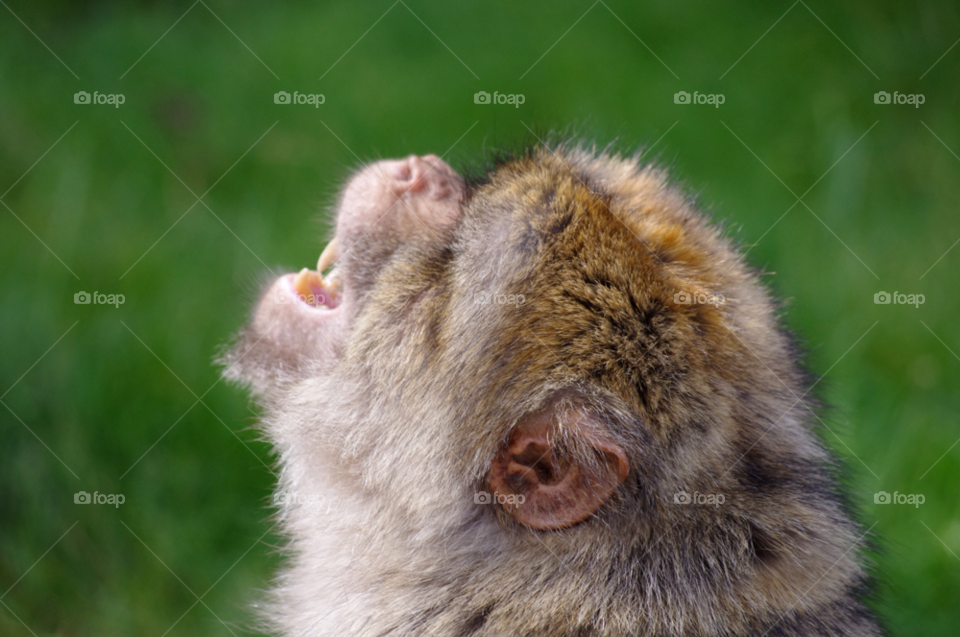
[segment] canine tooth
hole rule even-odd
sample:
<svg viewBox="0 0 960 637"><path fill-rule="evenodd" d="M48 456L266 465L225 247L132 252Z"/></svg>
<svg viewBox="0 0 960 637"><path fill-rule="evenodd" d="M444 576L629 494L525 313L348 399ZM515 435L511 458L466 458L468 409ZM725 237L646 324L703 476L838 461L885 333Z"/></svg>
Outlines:
<svg viewBox="0 0 960 637"><path fill-rule="evenodd" d="M309 284L311 271L307 268L303 268L295 277L293 281L293 287L298 293L305 296L311 293Z"/></svg>
<svg viewBox="0 0 960 637"><path fill-rule="evenodd" d="M312 271L307 268L303 268L295 277L293 282L293 286L299 294L306 298L312 298L314 295L313 287L324 287L324 279L319 273Z"/></svg>
<svg viewBox="0 0 960 637"><path fill-rule="evenodd" d="M318 260L317 267L317 272L322 272L337 260L339 256L338 241L336 237L325 247Z"/></svg>

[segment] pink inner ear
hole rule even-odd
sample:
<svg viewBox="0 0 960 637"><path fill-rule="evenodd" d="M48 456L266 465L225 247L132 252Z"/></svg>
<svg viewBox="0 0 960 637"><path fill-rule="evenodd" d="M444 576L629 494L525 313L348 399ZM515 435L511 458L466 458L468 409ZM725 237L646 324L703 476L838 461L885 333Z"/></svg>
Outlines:
<svg viewBox="0 0 960 637"><path fill-rule="evenodd" d="M566 467L562 466L561 461L554 455L552 447L546 437L521 435L508 449L512 457L508 470L511 475L516 473L540 485L550 485L559 483L563 478Z"/></svg>
<svg viewBox="0 0 960 637"><path fill-rule="evenodd" d="M497 493L517 496L518 505L506 509L520 524L539 529L558 529L580 522L595 513L629 474L629 463L624 449L607 438L602 422L585 409L570 410L564 414L565 435L571 435L598 452L601 461L585 467L555 444L556 401L547 408L529 417L515 427L507 444L495 457L490 471L490 487Z"/></svg>

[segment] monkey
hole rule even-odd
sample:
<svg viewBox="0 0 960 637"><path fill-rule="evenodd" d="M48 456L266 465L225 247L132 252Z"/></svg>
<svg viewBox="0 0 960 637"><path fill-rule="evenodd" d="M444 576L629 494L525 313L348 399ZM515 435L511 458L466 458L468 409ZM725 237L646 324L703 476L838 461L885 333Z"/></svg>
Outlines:
<svg viewBox="0 0 960 637"><path fill-rule="evenodd" d="M286 539L287 564L273 582L265 620L268 631L285 636L808 636L880 636L881 624L866 602L871 583L865 535L847 511L837 477L837 462L816 436L814 400L795 340L781 324L780 307L731 239L699 210L664 168L578 142L544 143L494 161L487 169L464 178L434 154L370 163L351 176L336 205L335 232L316 266L273 281L223 360L224 376L248 388L263 408L262 427L276 451L280 469L276 513Z"/></svg>

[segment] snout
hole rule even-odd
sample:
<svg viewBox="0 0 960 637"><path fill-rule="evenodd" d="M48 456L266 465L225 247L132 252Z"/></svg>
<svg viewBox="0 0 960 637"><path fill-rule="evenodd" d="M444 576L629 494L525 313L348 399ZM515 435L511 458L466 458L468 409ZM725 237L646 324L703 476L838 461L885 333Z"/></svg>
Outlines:
<svg viewBox="0 0 960 637"><path fill-rule="evenodd" d="M275 281L259 305L253 321L253 329L273 352L272 356L294 369L305 360L332 361L356 314L359 300L375 278L378 271L398 247L419 238L430 240L450 231L458 220L465 184L457 173L437 155L411 156L401 159L379 161L366 166L351 179L344 192L337 212L336 235L320 256L316 271L304 267L299 273L285 275Z"/></svg>
<svg viewBox="0 0 960 637"><path fill-rule="evenodd" d="M464 187L463 181L451 167L438 156L430 154L422 156L412 155L402 159L380 161L367 166L351 180L344 194L337 220L337 235L343 245L355 240L382 238L405 238L411 233L426 231L442 231L456 223Z"/></svg>

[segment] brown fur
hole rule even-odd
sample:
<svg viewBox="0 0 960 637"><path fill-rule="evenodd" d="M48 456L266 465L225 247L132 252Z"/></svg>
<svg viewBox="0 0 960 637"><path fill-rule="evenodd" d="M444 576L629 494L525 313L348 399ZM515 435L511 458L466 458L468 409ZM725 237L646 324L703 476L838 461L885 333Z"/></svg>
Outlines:
<svg viewBox="0 0 960 637"><path fill-rule="evenodd" d="M290 538L290 563L276 585L270 625L283 635L590 636L879 635L877 624L860 600L865 584L861 532L840 507L830 457L811 432L811 403L790 342L778 326L773 301L737 252L667 180L666 174L628 159L566 147L542 148L497 166L483 183L463 190L455 224L409 224L401 242L389 224L365 224L363 234L341 222L344 288L351 302L334 343L309 349L310 327L286 325L282 316L262 310L228 359L228 376L250 383L266 407L265 427L280 453L283 492L314 495L313 504L288 503L279 512ZM613 496L589 519L558 531L536 531L518 524L500 505L476 505L473 494L485 488L492 460L516 424L564 391L593 413L629 457L630 474ZM674 493L723 494L720 506L675 504ZM724 296L722 305L677 303L681 291ZM521 304L477 304L477 293L523 296ZM585 453L571 434L569 454ZM559 416L558 440L567 435Z"/></svg>

